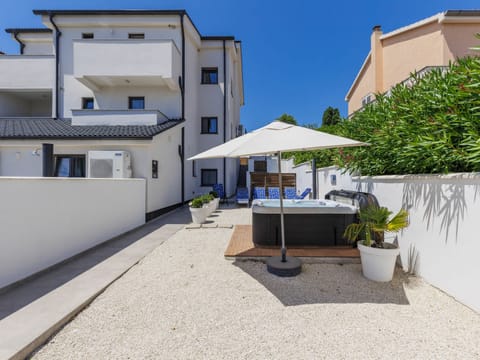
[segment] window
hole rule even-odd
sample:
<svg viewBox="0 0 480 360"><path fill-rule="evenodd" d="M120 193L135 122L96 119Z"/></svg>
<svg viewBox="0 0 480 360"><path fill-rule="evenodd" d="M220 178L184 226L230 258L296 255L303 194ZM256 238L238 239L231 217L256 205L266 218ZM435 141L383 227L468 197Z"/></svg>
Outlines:
<svg viewBox="0 0 480 360"><path fill-rule="evenodd" d="M55 155L55 170L54 177L85 177L85 155Z"/></svg>
<svg viewBox="0 0 480 360"><path fill-rule="evenodd" d="M197 177L196 170L196 162L194 159L192 162L192 175L193 177Z"/></svg>
<svg viewBox="0 0 480 360"><path fill-rule="evenodd" d="M128 108L131 109L145 109L145 98L143 97L129 97L128 100Z"/></svg>
<svg viewBox="0 0 480 360"><path fill-rule="evenodd" d="M201 186L212 186L217 183L217 169L202 169L201 172Z"/></svg>
<svg viewBox="0 0 480 360"><path fill-rule="evenodd" d="M218 68L202 68L202 74L201 83L204 84L218 84Z"/></svg>
<svg viewBox="0 0 480 360"><path fill-rule="evenodd" d="M129 33L128 36L129 39L143 39L145 38L145 34L143 33Z"/></svg>
<svg viewBox="0 0 480 360"><path fill-rule="evenodd" d="M82 33L82 39L94 39L94 33Z"/></svg>
<svg viewBox="0 0 480 360"><path fill-rule="evenodd" d="M93 109L94 107L94 99L92 98L82 98L82 109Z"/></svg>
<svg viewBox="0 0 480 360"><path fill-rule="evenodd" d="M265 160L255 160L254 163L254 171L257 172L266 172L267 170L267 161Z"/></svg>
<svg viewBox="0 0 480 360"><path fill-rule="evenodd" d="M218 134L218 121L217 117L202 117L201 120L202 121L201 128L201 134Z"/></svg>

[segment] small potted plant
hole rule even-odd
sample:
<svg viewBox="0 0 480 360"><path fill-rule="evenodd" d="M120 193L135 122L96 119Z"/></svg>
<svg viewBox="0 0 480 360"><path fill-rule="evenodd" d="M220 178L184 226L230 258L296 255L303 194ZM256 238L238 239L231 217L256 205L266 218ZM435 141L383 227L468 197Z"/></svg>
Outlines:
<svg viewBox="0 0 480 360"><path fill-rule="evenodd" d="M196 197L190 202L189 207L192 218L192 221L197 224L201 224L205 222L208 215L208 209L207 209L203 207L203 202L201 198L202 197Z"/></svg>
<svg viewBox="0 0 480 360"><path fill-rule="evenodd" d="M391 217L393 213L385 207L380 207L375 205L371 205L359 211L359 223L350 224L345 230L344 237L351 241L359 240L357 244L360 251L363 275L368 279L381 282L392 281L396 259L400 251L397 245L384 242L384 232L396 233L408 226L408 212L402 208L395 216Z"/></svg>
<svg viewBox="0 0 480 360"><path fill-rule="evenodd" d="M208 216L215 210L214 207L216 205L212 202L213 198L214 197L208 194L205 194L200 196L201 199L203 204L203 207L207 209L208 215L206 216Z"/></svg>

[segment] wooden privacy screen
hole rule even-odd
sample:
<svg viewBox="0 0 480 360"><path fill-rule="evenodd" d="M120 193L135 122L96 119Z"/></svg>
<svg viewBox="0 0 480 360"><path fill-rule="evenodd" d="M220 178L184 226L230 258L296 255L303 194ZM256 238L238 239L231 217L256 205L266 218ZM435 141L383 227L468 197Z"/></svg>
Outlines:
<svg viewBox="0 0 480 360"><path fill-rule="evenodd" d="M251 193L251 197L253 197L253 187L265 187L267 191L269 187L279 187L279 182L278 173L253 172L250 172L250 180L251 188L250 186ZM288 187L296 187L296 173L282 173L282 184L283 188ZM285 192L282 190L282 195ZM268 196L268 190L267 193Z"/></svg>

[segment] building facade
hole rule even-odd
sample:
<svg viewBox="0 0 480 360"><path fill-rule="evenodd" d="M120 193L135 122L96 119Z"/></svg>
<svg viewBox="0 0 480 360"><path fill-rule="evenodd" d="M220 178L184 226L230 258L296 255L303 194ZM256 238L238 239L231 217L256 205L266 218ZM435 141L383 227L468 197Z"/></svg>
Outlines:
<svg viewBox="0 0 480 360"><path fill-rule="evenodd" d="M240 107L244 104L241 43L232 36L202 36L185 10L147 10L81 11L34 10L34 14L41 16L45 29L6 29L20 45L20 55L0 55L0 176L42 176L41 148L44 143L53 144L56 162L54 175L58 175L59 159L73 167L84 168L89 150L127 151L131 152L133 176L147 179L147 214L153 215L210 190L213 183L224 183L227 195L234 194L239 163L234 160L219 160L186 161L190 156L231 139L242 133L240 122ZM71 176L85 176L86 171L72 169Z"/></svg>
<svg viewBox="0 0 480 360"><path fill-rule="evenodd" d="M375 94L386 92L395 85L409 78L411 73L424 71L434 67L446 66L457 58L476 54L470 48L479 44L475 37L475 33L480 33L480 11L468 10L461 10L455 11L449 10L405 27L383 34L380 26L375 26L370 39L371 49L350 88L345 99L348 103L348 114L350 115L375 99Z"/></svg>

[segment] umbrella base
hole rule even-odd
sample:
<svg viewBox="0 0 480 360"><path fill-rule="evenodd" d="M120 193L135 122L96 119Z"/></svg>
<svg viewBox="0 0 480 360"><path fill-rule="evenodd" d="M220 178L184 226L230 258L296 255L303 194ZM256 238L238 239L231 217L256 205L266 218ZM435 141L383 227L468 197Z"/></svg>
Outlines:
<svg viewBox="0 0 480 360"><path fill-rule="evenodd" d="M301 271L302 264L300 260L294 257L287 256L285 262L282 262L282 256L276 257L271 257L266 261L267 267L268 272L281 277L291 277L299 275Z"/></svg>

